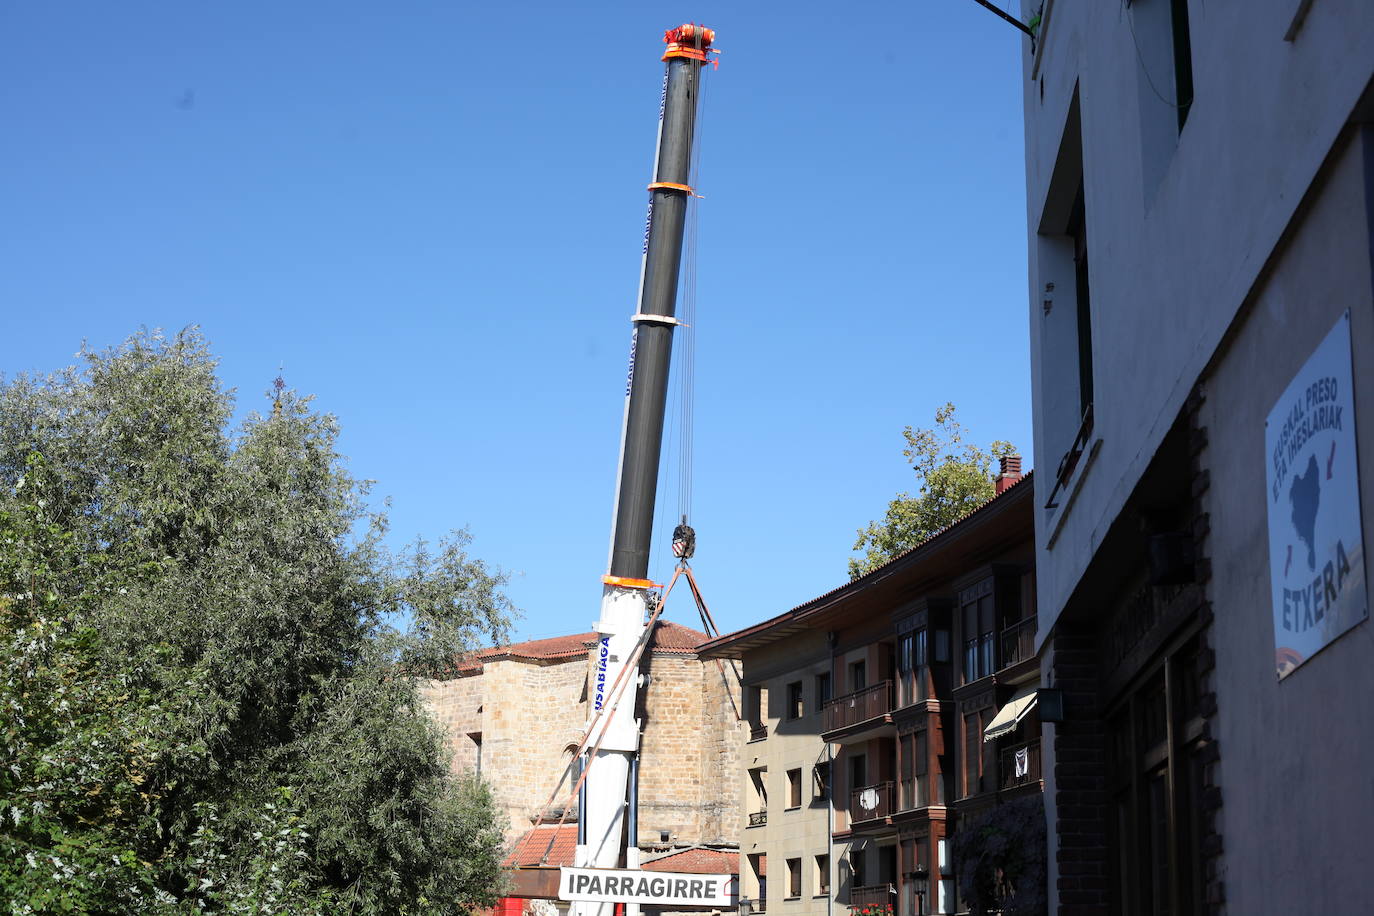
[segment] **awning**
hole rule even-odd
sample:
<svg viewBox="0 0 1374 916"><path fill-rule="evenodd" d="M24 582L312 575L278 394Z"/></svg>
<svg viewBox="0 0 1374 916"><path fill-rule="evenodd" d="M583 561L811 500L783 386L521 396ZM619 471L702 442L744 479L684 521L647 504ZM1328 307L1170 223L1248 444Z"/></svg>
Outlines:
<svg viewBox="0 0 1374 916"><path fill-rule="evenodd" d="M984 729L984 741L990 741L1012 731L1035 706L1037 698L1037 687L1029 687L1017 692L997 713Z"/></svg>

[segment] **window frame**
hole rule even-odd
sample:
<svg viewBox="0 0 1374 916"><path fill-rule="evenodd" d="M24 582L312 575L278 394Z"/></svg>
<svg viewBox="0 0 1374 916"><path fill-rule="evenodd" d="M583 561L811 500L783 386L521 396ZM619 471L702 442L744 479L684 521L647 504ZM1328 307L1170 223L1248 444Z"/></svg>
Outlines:
<svg viewBox="0 0 1374 916"><path fill-rule="evenodd" d="M788 893L785 899L789 900L800 899L802 895L801 857L785 859L788 885L787 889Z"/></svg>
<svg viewBox="0 0 1374 916"><path fill-rule="evenodd" d="M1108 889L1114 907L1125 916L1141 916L1160 911L1186 916L1206 913L1206 876L1201 864L1201 847L1205 829L1199 797L1205 785L1206 720L1200 713L1202 652L1198 629L1184 634L1133 679L1131 686L1108 708L1104 717L1107 784ZM1157 813L1162 799L1163 823L1150 823Z"/></svg>
<svg viewBox="0 0 1374 916"><path fill-rule="evenodd" d="M785 718L790 721L802 718L805 714L803 682L799 680L787 683L787 706L785 714Z"/></svg>
<svg viewBox="0 0 1374 916"><path fill-rule="evenodd" d="M830 671L815 675L816 712L821 711L827 703L833 699L832 675Z"/></svg>

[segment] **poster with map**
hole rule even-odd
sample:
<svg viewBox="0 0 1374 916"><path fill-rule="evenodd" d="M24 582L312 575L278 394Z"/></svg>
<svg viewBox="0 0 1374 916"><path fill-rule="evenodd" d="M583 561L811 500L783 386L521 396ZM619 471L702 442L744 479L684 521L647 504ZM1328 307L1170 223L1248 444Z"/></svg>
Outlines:
<svg viewBox="0 0 1374 916"><path fill-rule="evenodd" d="M1265 432L1270 560L1277 677L1286 677L1341 634L1368 616L1352 384L1350 319L1348 310L1303 366L1269 412Z"/></svg>

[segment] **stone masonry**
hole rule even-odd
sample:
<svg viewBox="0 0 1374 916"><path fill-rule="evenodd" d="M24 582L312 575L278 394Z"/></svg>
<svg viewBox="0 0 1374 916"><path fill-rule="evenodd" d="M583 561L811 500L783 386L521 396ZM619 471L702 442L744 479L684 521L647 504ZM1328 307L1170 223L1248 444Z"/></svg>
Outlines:
<svg viewBox="0 0 1374 916"><path fill-rule="evenodd" d="M485 649L460 666L454 677L429 683L423 691L428 709L445 730L455 772L479 771L492 787L505 818L508 843L528 831L541 810L547 822L556 821L573 785L563 773L587 725L589 685L593 669L595 634L587 633ZM664 850L698 845L733 846L738 842L739 756L748 728L739 720L739 683L730 664L699 660L694 649L708 638L696 630L666 622L658 625L640 667L651 681L641 693L638 714L643 722L638 844L644 850ZM546 805L557 787L557 801Z"/></svg>

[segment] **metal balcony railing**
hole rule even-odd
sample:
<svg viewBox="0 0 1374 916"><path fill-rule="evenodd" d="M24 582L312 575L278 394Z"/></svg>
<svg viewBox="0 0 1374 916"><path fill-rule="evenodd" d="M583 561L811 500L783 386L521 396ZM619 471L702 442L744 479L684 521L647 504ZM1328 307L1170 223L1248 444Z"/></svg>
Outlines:
<svg viewBox="0 0 1374 916"><path fill-rule="evenodd" d="M824 731L832 731L872 719L890 713L893 707L893 681L886 680L830 701L824 708Z"/></svg>
<svg viewBox="0 0 1374 916"><path fill-rule="evenodd" d="M875 785L852 790L849 809L851 824L890 816L894 810L894 784L889 781Z"/></svg>
<svg viewBox="0 0 1374 916"><path fill-rule="evenodd" d="M1061 459L1056 471L1054 487L1045 505L1045 509L1055 509L1060 505L1059 500L1061 492L1065 490L1075 471L1084 452L1088 447L1094 425L1093 406L1090 402L1085 409L1080 427L1070 448Z"/></svg>
<svg viewBox="0 0 1374 916"><path fill-rule="evenodd" d="M750 730L750 741L761 740L767 737L768 729L766 724L761 724L757 725L751 725Z"/></svg>
<svg viewBox="0 0 1374 916"><path fill-rule="evenodd" d="M1037 629L1037 618L1030 617L1004 629L1001 634L1001 653L1000 668L1004 668L1033 657L1035 651L1034 646Z"/></svg>
<svg viewBox="0 0 1374 916"><path fill-rule="evenodd" d="M1001 751L999 764L1001 789L1008 789L1025 784L1039 781L1042 775L1041 758L1041 746L1039 738Z"/></svg>
<svg viewBox="0 0 1374 916"><path fill-rule="evenodd" d="M749 827L757 827L766 825L767 821L767 810L760 811L749 813Z"/></svg>

